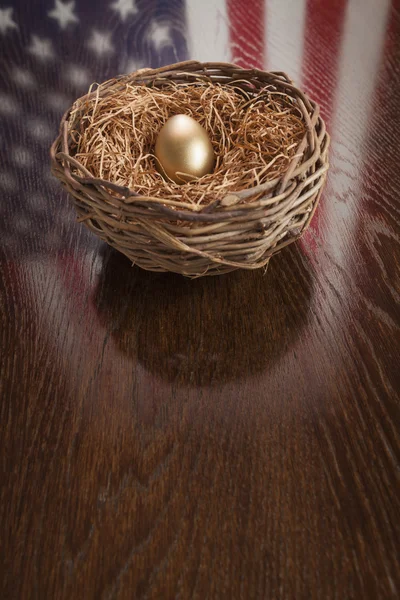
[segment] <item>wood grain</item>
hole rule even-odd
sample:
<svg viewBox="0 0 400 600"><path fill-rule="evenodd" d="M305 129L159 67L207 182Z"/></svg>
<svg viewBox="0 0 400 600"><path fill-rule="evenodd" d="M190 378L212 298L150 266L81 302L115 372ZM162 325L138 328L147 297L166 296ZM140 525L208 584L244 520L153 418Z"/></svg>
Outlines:
<svg viewBox="0 0 400 600"><path fill-rule="evenodd" d="M18 192L6 191L3 177L2 240L0 255L0 428L1 450L0 519L0 598L11 599L257 599L396 599L400 596L399 405L400 295L399 264L400 14L398 0L389 5L378 36L377 4L367 12L356 2L338 2L336 15L328 4L312 0L307 6L304 84L321 103L332 135L331 167L327 186L312 225L303 240L274 257L267 272L235 272L219 277L188 281L178 276L143 272L94 238L76 223L67 197L50 183L43 184L46 207L39 205L40 178L32 165L17 168ZM179 19L177 4L159 3L162 18ZM347 71L339 56L348 46L353 51ZM320 54L311 52L313 34L323 48ZM11 119L3 123L9 140L13 129ZM359 22L371 32L366 42ZM2 164L11 169L12 151ZM175 48L167 46L165 63ZM353 110L357 99L363 110Z"/></svg>

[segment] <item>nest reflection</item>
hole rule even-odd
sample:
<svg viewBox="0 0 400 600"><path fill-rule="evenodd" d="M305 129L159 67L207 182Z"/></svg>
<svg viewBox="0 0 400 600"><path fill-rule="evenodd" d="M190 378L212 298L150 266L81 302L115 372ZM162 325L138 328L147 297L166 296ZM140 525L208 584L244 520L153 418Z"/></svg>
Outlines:
<svg viewBox="0 0 400 600"><path fill-rule="evenodd" d="M296 245L287 248L272 260L266 274L261 271L237 271L218 277L211 277L189 280L179 275L151 273L132 266L126 258L112 249L105 248L103 268L95 294L95 303L101 321L108 329L122 352L139 361L146 370L177 384L201 386L219 384L263 371L285 352L300 334L306 322L312 290L309 263Z"/></svg>

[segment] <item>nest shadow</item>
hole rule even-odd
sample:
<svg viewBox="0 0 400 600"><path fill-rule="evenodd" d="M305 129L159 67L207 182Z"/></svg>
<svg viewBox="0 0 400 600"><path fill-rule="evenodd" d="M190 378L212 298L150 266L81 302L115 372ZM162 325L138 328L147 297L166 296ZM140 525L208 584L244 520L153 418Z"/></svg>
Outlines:
<svg viewBox="0 0 400 600"><path fill-rule="evenodd" d="M239 270L225 275L191 280L172 273L153 273L132 266L126 258L111 248L104 247L103 267L95 293L94 302L101 322L108 329L120 351L138 361L149 372L178 385L210 386L236 380L264 371L286 352L301 333L307 321L309 304L312 294L312 281L310 265L296 243L285 249L271 260L267 273L260 269L252 271Z"/></svg>

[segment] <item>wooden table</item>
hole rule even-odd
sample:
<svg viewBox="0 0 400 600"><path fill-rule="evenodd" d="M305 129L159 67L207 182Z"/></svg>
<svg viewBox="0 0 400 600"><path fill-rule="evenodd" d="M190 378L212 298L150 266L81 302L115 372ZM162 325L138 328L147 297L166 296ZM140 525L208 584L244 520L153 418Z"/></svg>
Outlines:
<svg viewBox="0 0 400 600"><path fill-rule="evenodd" d="M0 495L1 599L7 599L309 599L399 599L399 384L400 4L398 0L295 0L187 2L179 0L55 3L15 1L12 8L0 7L0 36L2 63L1 130L0 377L1 490ZM302 240L274 257L267 272L240 272L192 281L173 275L141 272L76 223L72 204L49 175L48 150L64 108L91 83L139 66L164 64L193 57L286 70L320 105L332 138L329 179L312 225Z"/></svg>

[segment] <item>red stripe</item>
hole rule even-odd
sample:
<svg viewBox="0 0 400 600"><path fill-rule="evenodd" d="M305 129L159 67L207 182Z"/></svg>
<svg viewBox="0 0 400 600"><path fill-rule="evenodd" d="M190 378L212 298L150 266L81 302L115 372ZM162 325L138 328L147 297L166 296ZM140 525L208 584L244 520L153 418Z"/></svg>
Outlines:
<svg viewBox="0 0 400 600"><path fill-rule="evenodd" d="M263 68L265 59L264 54L264 21L265 5L264 0L248 0L246 3L241 0L227 0L227 9L229 21L229 34L232 51L232 59L234 63L244 67L248 67Z"/></svg>
<svg viewBox="0 0 400 600"><path fill-rule="evenodd" d="M321 114L325 121L329 133L331 131L340 64L340 55L344 29L347 1L343 0L336 0L336 2L321 2L321 0L307 0L303 64L303 75L304 87L311 97L320 104ZM323 235L324 223L322 212L317 210L310 227L302 239L304 250L308 246L314 253L316 250L315 237L319 238ZM329 179L321 200L322 204L329 191Z"/></svg>
<svg viewBox="0 0 400 600"><path fill-rule="evenodd" d="M332 118L335 94L337 85L341 46L345 20L347 0L337 0L333 2L321 2L321 0L308 0L307 5L304 47L304 63L303 67L304 79L304 86L312 98L320 104L322 114L329 129Z"/></svg>

